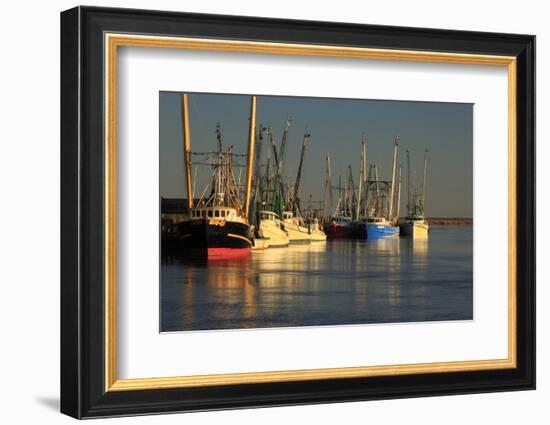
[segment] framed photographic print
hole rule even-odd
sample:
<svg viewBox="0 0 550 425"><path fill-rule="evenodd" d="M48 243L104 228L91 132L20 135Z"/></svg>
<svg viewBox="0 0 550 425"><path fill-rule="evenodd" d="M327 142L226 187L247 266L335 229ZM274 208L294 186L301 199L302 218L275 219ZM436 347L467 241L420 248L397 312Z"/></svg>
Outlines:
<svg viewBox="0 0 550 425"><path fill-rule="evenodd" d="M61 412L79 418L530 389L535 388L535 327L534 36L86 7L78 7L61 13L61 191L62 195L61 362Z"/></svg>

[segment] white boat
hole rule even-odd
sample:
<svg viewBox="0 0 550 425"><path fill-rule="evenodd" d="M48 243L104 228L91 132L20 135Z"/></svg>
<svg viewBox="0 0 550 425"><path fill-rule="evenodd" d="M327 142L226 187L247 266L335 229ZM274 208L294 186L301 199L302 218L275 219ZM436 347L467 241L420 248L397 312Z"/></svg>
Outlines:
<svg viewBox="0 0 550 425"><path fill-rule="evenodd" d="M416 215L414 216L406 217L404 221L400 225L400 230L401 234L405 236L409 236L415 238L427 238L429 231L429 226L424 217L422 216Z"/></svg>
<svg viewBox="0 0 550 425"><path fill-rule="evenodd" d="M287 247L289 244L289 238L288 234L285 230L282 222L274 212L268 211L261 211L260 214L259 235L264 238L269 238L269 248L278 248Z"/></svg>
<svg viewBox="0 0 550 425"><path fill-rule="evenodd" d="M301 218L294 216L292 212L286 210L283 214L283 221L284 227L288 235L290 244L307 244L311 242L311 236L310 229L306 226Z"/></svg>
<svg viewBox="0 0 550 425"><path fill-rule="evenodd" d="M264 237L254 237L252 241L253 242L252 247L252 251L260 251L269 248L269 246L270 238Z"/></svg>
<svg viewBox="0 0 550 425"><path fill-rule="evenodd" d="M327 237L326 233L323 230L319 223L318 219L314 218L309 222L309 226L311 238L312 243L313 242L319 242L326 241Z"/></svg>
<svg viewBox="0 0 550 425"><path fill-rule="evenodd" d="M404 221L400 225L401 234L414 238L427 238L429 233L429 226L424 215L425 202L426 184L427 158L427 149L424 156L423 180L419 189L414 188L410 181L410 159L409 150L407 153L408 194L408 198L407 207L408 213ZM410 191L412 188L412 194Z"/></svg>

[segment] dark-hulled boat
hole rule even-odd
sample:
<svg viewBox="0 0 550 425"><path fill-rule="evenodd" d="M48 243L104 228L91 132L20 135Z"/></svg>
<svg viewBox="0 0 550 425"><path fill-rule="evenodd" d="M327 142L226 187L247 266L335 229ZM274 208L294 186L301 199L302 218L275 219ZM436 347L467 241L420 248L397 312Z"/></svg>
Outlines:
<svg viewBox="0 0 550 425"><path fill-rule="evenodd" d="M171 234L167 241L172 251L176 250L184 254L196 257L206 257L210 259L229 259L246 257L250 252L252 246L251 237L251 229L245 218L239 215L236 209L224 206L194 207L190 212L190 218L173 225Z"/></svg>
<svg viewBox="0 0 550 425"><path fill-rule="evenodd" d="M213 169L212 178L195 206L191 186L191 158L187 95L182 94L182 119L184 132L186 176L188 199L188 212L184 218L168 227L162 236L163 254L174 255L188 255L194 258L219 259L236 259L248 256L252 248L253 230L247 217L250 204L251 172L253 160L253 154L250 148L254 143L254 128L256 99L254 95L251 100L250 137L247 164L247 179L244 206L241 202L239 187L233 173L233 164L234 156L231 146L225 149L222 145L221 128L217 126L218 151L201 154L206 158Z"/></svg>
<svg viewBox="0 0 550 425"><path fill-rule="evenodd" d="M331 222L324 226L324 230L328 238L334 239L345 238L353 238L357 236L357 228L356 223L352 221L351 217L347 216L336 216L331 218Z"/></svg>

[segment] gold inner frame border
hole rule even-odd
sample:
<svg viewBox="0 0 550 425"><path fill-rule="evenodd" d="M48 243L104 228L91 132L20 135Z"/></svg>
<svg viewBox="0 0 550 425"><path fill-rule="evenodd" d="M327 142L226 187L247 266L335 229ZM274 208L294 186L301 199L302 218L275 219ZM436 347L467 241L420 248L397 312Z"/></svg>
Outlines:
<svg viewBox="0 0 550 425"><path fill-rule="evenodd" d="M105 271L104 275L105 303L104 331L105 345L105 364L104 375L105 391L128 391L280 382L404 375L427 373L443 373L505 369L515 368L517 364L516 275L517 248L516 209L516 145L517 141L516 116L516 89L517 85L516 58L512 56L505 56L367 48L212 39L188 38L108 33L104 35L105 56L104 71L105 117L104 139L105 155ZM298 370L164 377L117 379L116 268L117 261L116 248L116 184L117 53L120 46L133 47L162 48L288 55L293 55L417 62L503 66L507 68L508 78L508 357L504 359L443 362Z"/></svg>

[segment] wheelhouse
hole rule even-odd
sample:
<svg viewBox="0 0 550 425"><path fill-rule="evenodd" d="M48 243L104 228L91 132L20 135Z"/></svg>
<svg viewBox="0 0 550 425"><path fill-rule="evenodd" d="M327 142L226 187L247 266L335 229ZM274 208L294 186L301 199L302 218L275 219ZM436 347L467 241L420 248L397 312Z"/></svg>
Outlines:
<svg viewBox="0 0 550 425"><path fill-rule="evenodd" d="M200 218L214 218L231 219L237 217L237 213L236 209L232 208L224 207L214 207L202 208L199 207L191 209L190 214L191 218L195 219Z"/></svg>

